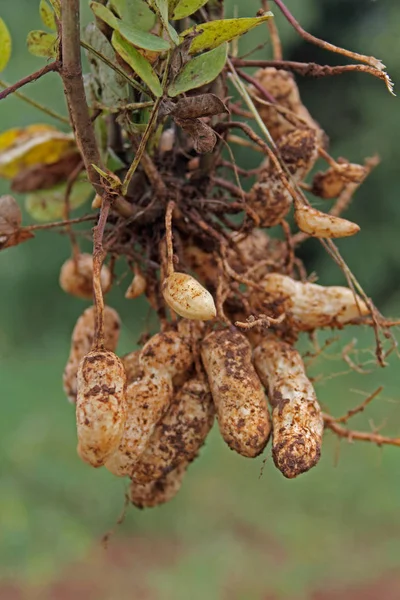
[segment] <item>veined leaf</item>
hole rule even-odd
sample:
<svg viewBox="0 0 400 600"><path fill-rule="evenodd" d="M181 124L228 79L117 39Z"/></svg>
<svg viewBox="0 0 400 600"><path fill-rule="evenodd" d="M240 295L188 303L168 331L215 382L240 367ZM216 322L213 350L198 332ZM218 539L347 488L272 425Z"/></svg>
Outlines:
<svg viewBox="0 0 400 600"><path fill-rule="evenodd" d="M12 47L11 37L8 28L3 20L0 17L0 72L4 70L8 63L11 55L11 45Z"/></svg>
<svg viewBox="0 0 400 600"><path fill-rule="evenodd" d="M174 44L177 46L180 44L180 39L179 35L175 29L174 29L170 23L168 23L167 27L169 35Z"/></svg>
<svg viewBox="0 0 400 600"><path fill-rule="evenodd" d="M63 218L65 209L65 197L67 184L65 183L46 190L40 190L32 192L25 197L25 208L29 215L36 221L51 221ZM93 189L90 183L86 181L77 181L73 187L69 199L70 207L73 209L77 208L86 202L92 193Z"/></svg>
<svg viewBox="0 0 400 600"><path fill-rule="evenodd" d="M126 80L106 64L93 54L88 52L87 55L92 73L84 75L84 82L86 85L86 89L104 104L107 106L117 107L121 102L126 102L129 96L127 84ZM84 33L84 39L97 51L108 59L111 63L116 64L116 59L115 52L105 35L104 35L93 22L88 24ZM92 75L92 80L86 76ZM100 121L96 119L96 124Z"/></svg>
<svg viewBox="0 0 400 600"><path fill-rule="evenodd" d="M90 7L95 15L97 17L109 25L112 29L117 29L119 20L108 8L98 2L92 1L90 3Z"/></svg>
<svg viewBox="0 0 400 600"><path fill-rule="evenodd" d="M125 40L137 47L152 51L159 52L171 49L170 48L170 44L164 39L133 26L124 24L121 19L117 18L109 9L97 2L92 1L90 4L91 8L96 16L108 24L113 29L119 32Z"/></svg>
<svg viewBox="0 0 400 600"><path fill-rule="evenodd" d="M196 25L185 31L180 36L182 42L188 35L196 33L199 34L193 40L189 49L189 54L194 54L215 48L224 42L228 42L237 37L246 33L255 27L263 23L274 15L269 12L260 17L229 19L212 21Z"/></svg>
<svg viewBox="0 0 400 600"><path fill-rule="evenodd" d="M127 25L132 25L143 31L149 31L154 26L155 20L155 15L148 6L145 0L110 0L109 4L113 10L117 13L121 20Z"/></svg>
<svg viewBox="0 0 400 600"><path fill-rule="evenodd" d="M60 18L61 16L61 0L49 0L50 3L57 17Z"/></svg>
<svg viewBox="0 0 400 600"><path fill-rule="evenodd" d="M227 56L228 44L225 43L212 50L194 58L185 65L168 89L168 95L174 97L182 93L209 83L215 79L223 69L225 65Z"/></svg>
<svg viewBox="0 0 400 600"><path fill-rule="evenodd" d="M159 52L165 51L170 49L170 44L162 38L136 28L126 25L121 21L116 29L126 41L130 42L133 45L147 50Z"/></svg>
<svg viewBox="0 0 400 600"><path fill-rule="evenodd" d="M191 15L207 3L208 0L178 0L175 4L174 10L172 12L172 19L177 20L184 18Z"/></svg>
<svg viewBox="0 0 400 600"><path fill-rule="evenodd" d="M155 96L160 97L163 92L160 82L156 73L149 62L128 42L115 30L112 36L112 45L116 51L121 57L139 76L148 86Z"/></svg>
<svg viewBox="0 0 400 600"><path fill-rule="evenodd" d="M58 41L55 35L39 30L34 30L28 33L27 39L27 43L28 49L30 53L36 56L50 58L55 58L57 55L58 45Z"/></svg>
<svg viewBox="0 0 400 600"><path fill-rule="evenodd" d="M50 29L54 31L57 29L54 10L48 3L46 0L40 0L39 11L41 19L44 25Z"/></svg>

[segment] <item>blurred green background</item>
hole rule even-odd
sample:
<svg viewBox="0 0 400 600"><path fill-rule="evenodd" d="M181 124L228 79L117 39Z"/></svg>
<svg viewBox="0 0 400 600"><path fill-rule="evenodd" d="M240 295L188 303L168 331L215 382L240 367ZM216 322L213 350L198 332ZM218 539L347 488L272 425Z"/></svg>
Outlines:
<svg viewBox="0 0 400 600"><path fill-rule="evenodd" d="M289 482L274 468L268 452L263 470L263 457L253 462L235 455L222 444L216 429L188 474L180 494L169 505L148 511L130 510L123 525L117 528L106 552L100 544L101 536L114 525L122 506L125 483L103 470L93 470L80 462L76 454L74 411L63 395L61 380L73 325L86 304L63 293L57 284L60 266L70 252L67 238L52 232L43 232L30 242L0 253L0 389L1 401L0 438L0 599L181 600L271 600L276 598L326 600L354 598L393 600L400 598L400 449L389 447L382 449L365 444L340 444L328 433L325 437L322 460L315 470ZM348 215L362 226L360 235L339 243L343 255L385 315L399 314L400 255L399 250L400 117L398 100L390 96L381 81L362 74L347 74L338 78L298 79L305 105L331 136L331 153L357 162L377 152L383 161L358 192ZM382 59L396 83L400 69L400 6L397 0L287 0L287 4L306 29L329 41ZM373 339L371 332L354 328L339 335L340 341L312 365L311 374L322 378L316 386L320 402L336 415L359 403L363 395L384 383L384 392L365 414L353 419L355 429L384 424L385 434L400 435L399 364L395 357L384 371L375 368L369 375L341 374L349 368L340 358L340 346L356 337L362 361L372 357ZM13 34L13 59L3 76L12 82L43 65L43 61L29 55L24 44L28 30L41 27L37 0L2 1L0 12ZM125 280L107 300L120 311L124 325L120 353L133 349L147 316L141 303L124 300ZM302 41L282 18L272 1L288 59L341 65L344 61ZM10 127L52 121L14 97L0 102L0 132ZM322 283L343 284L343 276L317 243L307 242L301 252L309 271L316 270ZM61 88L56 75L50 75L23 91L66 115ZM245 53L267 38L267 30L260 28L240 42L240 51ZM255 0L237 3L239 15L253 16L259 6ZM268 59L271 50L268 45L254 56ZM0 192L8 191L5 181L1 181ZM89 17L85 1L84 16Z"/></svg>

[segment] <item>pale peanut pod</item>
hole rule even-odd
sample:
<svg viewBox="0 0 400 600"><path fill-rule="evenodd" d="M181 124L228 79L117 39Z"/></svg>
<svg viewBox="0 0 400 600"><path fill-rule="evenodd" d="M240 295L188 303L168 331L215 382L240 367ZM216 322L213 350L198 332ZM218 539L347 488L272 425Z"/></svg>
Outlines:
<svg viewBox="0 0 400 600"><path fill-rule="evenodd" d="M59 282L61 287L65 292L78 297L86 299L91 299L93 295L93 257L89 254L83 253L74 258L68 259L61 267ZM104 293L108 292L111 286L111 272L107 266L103 265L101 271L101 286Z"/></svg>
<svg viewBox="0 0 400 600"><path fill-rule="evenodd" d="M287 317L298 330L311 331L317 328L330 327L341 327L347 323L362 316L367 316L370 312L365 302L348 288L340 286L323 286L311 283L296 281L285 275L275 273L266 275L261 284L265 291L265 295L260 296L258 291L253 294L252 301L260 308L264 307L264 312L268 310L265 305L278 306L281 313L285 313Z"/></svg>
<svg viewBox="0 0 400 600"><path fill-rule="evenodd" d="M273 462L286 478L293 478L307 471L316 465L320 457L323 432L323 419L313 386L307 376L301 356L294 348L287 343L269 336L255 349L254 354L255 367L262 382L267 389L269 401L272 408L272 424L273 428L272 447Z"/></svg>
<svg viewBox="0 0 400 600"><path fill-rule="evenodd" d="M340 167L344 167L340 170L332 168L332 167L323 172L317 172L313 178L311 192L317 196L326 199L330 199L338 197L348 183L359 183L364 179L367 174L367 169L362 165L349 163L345 163Z"/></svg>
<svg viewBox="0 0 400 600"><path fill-rule="evenodd" d="M123 436L118 448L112 457L107 461L106 466L113 474L120 476L131 475L136 462L145 450L157 424L166 413L173 399L173 377L190 369L193 362L193 356L189 340L180 336L179 332L171 331L154 335L145 345L140 354L139 364L144 376L128 384L126 395L127 403L127 417Z"/></svg>
<svg viewBox="0 0 400 600"><path fill-rule="evenodd" d="M178 391L166 415L157 425L144 452L136 463L131 477L134 482L147 483L164 476L183 462L189 462L193 460L204 443L214 421L214 406L208 384L203 376L194 376L185 383Z"/></svg>
<svg viewBox="0 0 400 600"><path fill-rule="evenodd" d="M91 350L93 343L95 327L95 309L92 305L84 311L77 321L72 334L70 354L63 375L63 388L70 402L75 404L77 392L77 373L80 361ZM118 343L121 323L117 312L109 306L104 306L104 345L106 350L115 351Z"/></svg>
<svg viewBox="0 0 400 600"><path fill-rule="evenodd" d="M345 219L328 214L307 206L300 206L295 208L294 216L299 229L311 236L319 238L335 238L348 237L354 235L359 232L360 228L357 224Z"/></svg>
<svg viewBox="0 0 400 600"><path fill-rule="evenodd" d="M247 339L242 333L229 329L214 331L203 340L201 354L215 405L220 432L223 438L231 449L246 457L254 457L260 454L266 446L270 434L271 424L263 388L251 361L252 355L251 346Z"/></svg>
<svg viewBox="0 0 400 600"><path fill-rule="evenodd" d="M137 269L131 283L127 289L125 294L125 298L130 299L134 299L138 297L144 293L146 289L146 280L142 273Z"/></svg>
<svg viewBox="0 0 400 600"><path fill-rule="evenodd" d="M167 277L163 282L162 293L165 301L172 310L182 317L195 320L208 320L213 319L216 315L216 307L212 296L198 281L188 274L175 272Z"/></svg>
<svg viewBox="0 0 400 600"><path fill-rule="evenodd" d="M122 362L125 370L128 384L134 381L139 378L143 375L143 370L140 364L140 349L130 352L120 358Z"/></svg>
<svg viewBox="0 0 400 600"><path fill-rule="evenodd" d="M76 413L79 456L86 462L95 467L101 467L110 455L117 449L123 433L126 416L126 401L125 397L126 377L122 362L113 352L104 350L93 350L84 357L79 366L77 380L77 394Z"/></svg>
<svg viewBox="0 0 400 600"><path fill-rule="evenodd" d="M277 70L273 66L258 70L254 76L261 85L275 100L277 105L285 108L292 112L306 123L310 127L316 130L321 144L324 142L325 134L311 116L309 112L302 103L297 85L293 75L287 71ZM266 125L273 139L276 140L283 134L291 130L295 127L293 119L292 120L285 118L285 114L278 111L273 105L269 106L259 103L255 100L258 111L263 121ZM259 91L254 89L255 96L261 97Z"/></svg>
<svg viewBox="0 0 400 600"><path fill-rule="evenodd" d="M182 482L188 466L188 463L183 463L158 480L143 484L132 481L129 490L129 497L132 504L139 508L150 508L158 506L172 500L181 488Z"/></svg>

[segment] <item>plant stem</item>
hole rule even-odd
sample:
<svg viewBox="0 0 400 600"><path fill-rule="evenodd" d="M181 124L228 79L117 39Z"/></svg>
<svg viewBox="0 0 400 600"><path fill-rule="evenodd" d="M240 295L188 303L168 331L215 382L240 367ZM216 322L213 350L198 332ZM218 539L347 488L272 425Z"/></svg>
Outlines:
<svg viewBox="0 0 400 600"><path fill-rule="evenodd" d="M49 72L58 71L60 67L60 63L57 61L53 61L37 71L21 79L14 84L7 86L0 94L0 100L5 99L8 95L13 93L20 88L27 84L37 80L38 79Z"/></svg>
<svg viewBox="0 0 400 600"><path fill-rule="evenodd" d="M150 118L145 131L142 137L137 151L134 159L129 168L122 185L121 193L125 196L127 193L131 179L137 168L145 151L148 140L153 130L153 128L157 118L159 105L160 105L162 99L161 97L156 99L151 113Z"/></svg>

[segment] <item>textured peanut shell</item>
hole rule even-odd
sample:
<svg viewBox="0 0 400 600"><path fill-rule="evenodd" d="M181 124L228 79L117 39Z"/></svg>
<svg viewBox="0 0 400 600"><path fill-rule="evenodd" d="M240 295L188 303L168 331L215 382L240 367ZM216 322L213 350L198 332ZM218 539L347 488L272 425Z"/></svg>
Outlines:
<svg viewBox="0 0 400 600"><path fill-rule="evenodd" d="M163 477L150 483L142 484L132 481L129 492L129 497L132 504L139 508L150 508L158 506L172 500L181 488L182 482L188 465L185 463L180 465Z"/></svg>
<svg viewBox="0 0 400 600"><path fill-rule="evenodd" d="M254 359L256 368L261 380L268 391L268 396L272 409L272 422L273 430L272 453L275 464L285 477L293 478L307 471L317 464L320 457L323 432L323 421L320 407L317 400L314 389L306 374L303 362L299 353L287 343L271 338L267 338L254 350Z"/></svg>
<svg viewBox="0 0 400 600"><path fill-rule="evenodd" d="M186 338L181 337L178 332L172 331L154 335L145 345L140 354L139 363L144 375L128 385L126 394L127 404L127 417L124 432L118 448L105 466L115 475L122 476L131 475L135 464L145 450L157 424L166 413L172 401L173 395L173 377L191 368L193 361L193 357L190 346Z"/></svg>
<svg viewBox="0 0 400 600"><path fill-rule="evenodd" d="M292 197L284 186L278 175L268 170L263 176L261 180L255 183L247 194L246 199L248 206L254 210L260 219L260 226L265 227L272 227L278 225L286 216L290 210L292 203Z"/></svg>
<svg viewBox="0 0 400 600"><path fill-rule="evenodd" d="M255 74L255 78L267 92L269 92L279 106L283 107L291 111L298 117L304 121L308 126L316 130L321 144L324 140L324 133L319 126L313 119L301 100L298 88L293 75L286 71L278 70L273 67L266 67L268 68L258 70ZM255 102L259 113L263 121L267 126L272 137L275 141L285 133L294 129L298 122L293 119L285 118L284 114L278 112L274 106L268 106ZM261 96L258 91L254 90L256 96Z"/></svg>
<svg viewBox="0 0 400 600"><path fill-rule="evenodd" d="M76 259L72 258L68 259L61 267L59 282L62 289L67 293L85 299L92 299L93 293L93 257L89 254L84 253L79 255ZM111 286L111 272L107 266L103 265L101 271L101 286L104 293L108 292Z"/></svg>
<svg viewBox="0 0 400 600"><path fill-rule="evenodd" d="M231 449L246 457L254 457L260 454L266 446L271 428L270 418L263 388L251 361L251 347L245 335L230 329L211 332L203 341L201 353L215 405L221 435Z"/></svg>
<svg viewBox="0 0 400 600"><path fill-rule="evenodd" d="M76 387L77 373L79 364L83 357L91 350L93 342L95 326L95 310L93 305L84 311L77 321L72 334L70 354L63 375L63 388L70 402L75 403L77 391ZM104 306L104 331L105 337L104 344L106 350L115 351L117 346L120 332L120 319L117 312L109 306Z"/></svg>
<svg viewBox="0 0 400 600"><path fill-rule="evenodd" d="M122 436L126 415L126 402L125 398L126 378L124 369L121 361L113 352L96 350L87 354L79 365L77 381L77 396L76 413L79 454L84 461L95 467L100 467L117 448Z"/></svg>
<svg viewBox="0 0 400 600"><path fill-rule="evenodd" d="M189 462L193 460L204 443L214 421L214 406L209 388L204 377L194 377L185 383L177 393L166 415L157 425L144 452L135 465L134 470L131 476L134 481L141 483L146 483L162 477L183 462Z"/></svg>
<svg viewBox="0 0 400 600"><path fill-rule="evenodd" d="M287 168L296 181L302 181L306 175L310 172L318 158L318 146L317 135L315 129L305 128L286 132L276 142L280 155Z"/></svg>
<svg viewBox="0 0 400 600"><path fill-rule="evenodd" d="M324 213L311 207L303 206L295 209L295 220L300 230L314 237L321 238L338 238L351 236L359 232L360 228L357 224L345 219Z"/></svg>
<svg viewBox="0 0 400 600"><path fill-rule="evenodd" d="M162 292L165 301L172 310L184 318L204 321L212 319L216 316L216 310L214 301L212 295L195 279L191 276L184 273L179 273L175 272L167 277L163 283Z"/></svg>
<svg viewBox="0 0 400 600"><path fill-rule="evenodd" d="M317 328L330 327L341 327L352 320L369 314L369 310L366 304L359 296L355 296L350 288L338 286L330 286L326 287L312 283L296 281L285 275L275 273L266 275L262 282L266 294L254 293L252 300L260 309L266 310L273 305L282 313L284 312L295 328L304 331L310 331Z"/></svg>
<svg viewBox="0 0 400 600"><path fill-rule="evenodd" d="M325 199L330 199L338 197L348 183L360 183L365 177L367 173L367 169L361 165L350 163L343 163L339 169L330 168L323 172L316 173L313 179L311 192L315 195Z"/></svg>

